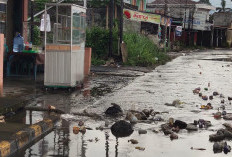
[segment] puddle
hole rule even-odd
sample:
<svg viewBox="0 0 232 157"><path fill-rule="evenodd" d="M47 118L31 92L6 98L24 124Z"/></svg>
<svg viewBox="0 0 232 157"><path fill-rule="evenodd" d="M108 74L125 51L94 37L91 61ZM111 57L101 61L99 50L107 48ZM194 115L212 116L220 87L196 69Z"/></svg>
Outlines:
<svg viewBox="0 0 232 157"><path fill-rule="evenodd" d="M184 156L193 157L217 157L225 157L223 153L213 154L213 143L209 141L209 135L215 133L215 130L222 128L222 124L227 121L222 119L218 120L213 119L213 115L221 105L222 98L218 96L212 100L204 101L197 95L193 94L192 90L198 87L201 87L203 94L209 96L215 91L225 95L225 104L227 112L232 112L232 106L226 98L231 95L232 91L231 85L232 75L231 67L225 67L228 61L223 59L228 55L232 55L232 51L209 51L179 57L170 62L165 65L157 67L153 72L145 74L144 76L138 77L132 82L127 78L115 77L106 77L92 78L81 92L65 93L61 94L49 93L35 99L34 104L44 106L50 104L69 113L77 112L84 109L90 113L101 114L109 107L112 102L120 105L125 112L131 109L140 111L145 108L154 110L160 112L167 112L160 116L166 121L171 117L191 123L195 120L203 119L211 121L212 125L209 130L201 129L195 132L190 132L183 130L178 133L179 139L171 141L169 136L165 136L162 132L154 133L148 128L154 128L158 131L162 122L149 124L139 123L134 126L134 131L131 136L123 138L115 138L111 133L110 129L100 131L95 128L104 125L104 121L99 121L86 117L77 117L76 121L68 122L63 120L58 123L56 129L45 137L29 148L17 155L26 157L41 156L77 156L84 157L101 156L112 157L110 156L121 157L127 156L140 157L142 156L151 157L157 156L162 157L180 157ZM79 120L84 121L86 126L94 130L87 130L85 134L73 134L73 126L77 126ZM198 114L190 111L199 109L201 105L205 105L210 102L215 109L205 111L201 110ZM170 103L176 99L181 100L183 108L165 106L164 103ZM149 130L147 134L141 135L137 134L139 129ZM133 145L127 141L131 139L136 139L140 143ZM205 148L206 150L202 151L189 149L192 148ZM145 151L135 149L136 146L144 147ZM110 121L110 127L113 123L114 119L106 119ZM37 117L42 117L46 115L37 114ZM232 146L232 141L227 141L228 144ZM220 62L209 62L208 59ZM219 59L217 55L211 54L221 54ZM203 89L207 87L208 91ZM26 118L27 123L29 118Z"/></svg>

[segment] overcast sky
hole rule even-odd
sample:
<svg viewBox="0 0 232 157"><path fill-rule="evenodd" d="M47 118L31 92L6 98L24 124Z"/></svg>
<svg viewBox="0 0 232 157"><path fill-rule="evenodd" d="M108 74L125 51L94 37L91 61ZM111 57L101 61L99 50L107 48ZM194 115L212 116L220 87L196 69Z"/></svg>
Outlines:
<svg viewBox="0 0 232 157"><path fill-rule="evenodd" d="M210 0L211 4L216 7L221 7L221 0ZM232 4L231 0L226 0L226 7L228 7L232 8ZM199 0L194 0L197 1Z"/></svg>

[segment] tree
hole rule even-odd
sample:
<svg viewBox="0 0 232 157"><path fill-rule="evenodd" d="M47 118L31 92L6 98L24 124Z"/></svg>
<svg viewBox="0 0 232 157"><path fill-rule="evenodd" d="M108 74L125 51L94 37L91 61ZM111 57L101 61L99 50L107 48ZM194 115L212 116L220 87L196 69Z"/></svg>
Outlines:
<svg viewBox="0 0 232 157"><path fill-rule="evenodd" d="M226 1L225 0L221 0L222 11L225 12Z"/></svg>
<svg viewBox="0 0 232 157"><path fill-rule="evenodd" d="M212 5L211 4L209 0L208 0L199 0L199 2L206 4Z"/></svg>

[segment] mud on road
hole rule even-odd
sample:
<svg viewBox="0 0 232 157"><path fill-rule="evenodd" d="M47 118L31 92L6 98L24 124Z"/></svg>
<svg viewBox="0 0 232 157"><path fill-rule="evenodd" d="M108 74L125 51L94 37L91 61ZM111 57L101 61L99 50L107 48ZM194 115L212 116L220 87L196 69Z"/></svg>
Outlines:
<svg viewBox="0 0 232 157"><path fill-rule="evenodd" d="M38 105L42 106L53 105L69 114L64 116L53 131L34 145L19 154L19 156L76 156L87 157L96 156L116 156L120 157L129 156L142 156L151 157L155 156L172 157L191 156L189 157L212 156L226 156L222 153L214 154L213 149L214 142L209 142L209 135L216 133L218 129L223 128L222 124L225 122L231 122L223 119L215 119L213 115L222 106L221 101L225 100L224 105L227 112L232 114L232 106L227 98L231 96L232 90L231 86L232 80L232 62L229 61L232 56L231 50L211 50L198 53L192 53L187 55L181 56L166 64L158 67L150 73L144 73L140 76L134 79L130 77L112 76L102 75L91 79L82 91L73 92L72 94L61 91L55 91L44 93L42 97L34 100L30 105ZM151 123L137 123L133 126L134 132L129 137L117 138L111 133L110 127L116 120L125 119L125 114L130 110L142 111L144 109L152 109L158 113L157 116L161 117L164 121L154 121ZM200 128L196 131L188 131L184 129L179 131L177 140L172 140L160 130L160 126L168 121L170 117L188 123L192 123L196 120L203 119L211 122L212 126L208 128ZM104 111L111 106L111 103L116 103L123 109L124 115L117 118L109 118L104 115ZM204 100L192 91L197 87L201 87L201 92L205 95L210 96L216 91L221 94L226 98L221 98L217 95L211 100ZM86 127L88 128L84 134L80 133L76 134L73 133L73 127L78 125L80 121L84 122ZM102 117L100 120L92 117L74 115L84 112ZM163 104L167 103L172 103L176 99L180 100L181 106L169 106ZM206 105L212 103L213 109L207 110L200 110L201 105ZM32 117L36 120L42 117L44 113L40 113ZM138 134L140 129L146 130L147 134ZM128 140L134 139L139 142L133 145ZM226 140L228 145L232 145L231 140ZM192 148L203 148L202 150L190 149ZM106 122L110 124L107 128L105 125Z"/></svg>

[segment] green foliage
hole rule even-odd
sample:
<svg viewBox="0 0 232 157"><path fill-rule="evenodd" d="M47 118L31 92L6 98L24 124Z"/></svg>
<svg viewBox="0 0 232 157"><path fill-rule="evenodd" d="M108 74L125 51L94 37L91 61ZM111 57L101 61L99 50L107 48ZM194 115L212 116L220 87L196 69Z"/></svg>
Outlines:
<svg viewBox="0 0 232 157"><path fill-rule="evenodd" d="M109 0L92 0L88 2L88 7L98 8L101 7L105 6L109 4Z"/></svg>
<svg viewBox="0 0 232 157"><path fill-rule="evenodd" d="M34 45L38 46L42 44L42 40L40 36L40 30L38 26L34 26L33 33L33 45Z"/></svg>
<svg viewBox="0 0 232 157"><path fill-rule="evenodd" d="M50 0L36 0L34 1L35 7L34 6L35 10L35 14L36 13L40 11L45 9L45 3L48 3L52 1Z"/></svg>
<svg viewBox="0 0 232 157"><path fill-rule="evenodd" d="M109 30L103 29L105 28L97 27L91 27L93 28L87 29L86 34L86 47L91 47L92 49L92 54L94 58L97 58L106 59L108 55L109 39ZM118 31L117 29L113 29L113 54L117 54L118 50Z"/></svg>
<svg viewBox="0 0 232 157"><path fill-rule="evenodd" d="M124 34L124 40L127 46L128 52L128 60L127 64L129 65L138 66L152 66L156 64L162 64L166 62L169 58L165 53L161 52L157 46L149 39L147 37L137 33L128 32Z"/></svg>
<svg viewBox="0 0 232 157"><path fill-rule="evenodd" d="M91 64L94 65L102 65L106 63L106 61L105 60L94 57L92 57L91 60Z"/></svg>
<svg viewBox="0 0 232 157"><path fill-rule="evenodd" d="M225 0L221 0L222 11L225 12L226 1Z"/></svg>

